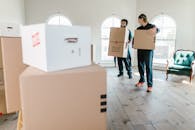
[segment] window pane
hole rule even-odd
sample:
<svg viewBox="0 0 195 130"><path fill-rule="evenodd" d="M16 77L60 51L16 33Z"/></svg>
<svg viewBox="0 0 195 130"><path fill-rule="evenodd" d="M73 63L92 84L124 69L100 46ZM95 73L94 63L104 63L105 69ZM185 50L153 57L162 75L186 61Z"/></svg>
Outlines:
<svg viewBox="0 0 195 130"><path fill-rule="evenodd" d="M156 47L154 55L154 63L159 63L163 64L166 63L166 60L172 57L175 50L176 32L176 25L174 20L170 17L166 15L160 15L156 17L155 17L152 22L154 24L160 29L160 32L157 34L156 39Z"/></svg>
<svg viewBox="0 0 195 130"><path fill-rule="evenodd" d="M49 17L48 24L55 25L63 25L72 26L72 22L71 24L70 20L65 17L61 15L56 15L54 16L50 18Z"/></svg>

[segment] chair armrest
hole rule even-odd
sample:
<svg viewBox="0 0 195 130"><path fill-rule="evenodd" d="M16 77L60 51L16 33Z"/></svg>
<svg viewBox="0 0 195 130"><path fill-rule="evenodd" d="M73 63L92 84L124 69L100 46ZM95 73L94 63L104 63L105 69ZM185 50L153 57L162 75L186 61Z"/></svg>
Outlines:
<svg viewBox="0 0 195 130"><path fill-rule="evenodd" d="M193 62L192 60L192 65L194 65L195 63L195 59Z"/></svg>
<svg viewBox="0 0 195 130"><path fill-rule="evenodd" d="M172 59L167 59L166 71L167 70L169 69L169 65L173 64L174 60Z"/></svg>
<svg viewBox="0 0 195 130"><path fill-rule="evenodd" d="M174 63L174 59L173 58L171 59L167 59L167 65L175 64Z"/></svg>
<svg viewBox="0 0 195 130"><path fill-rule="evenodd" d="M168 70L170 65L173 65L174 63L174 59L172 57L171 59L167 59L167 63L166 70Z"/></svg>
<svg viewBox="0 0 195 130"><path fill-rule="evenodd" d="M195 59L193 62L192 60L191 67L194 67L195 65Z"/></svg>

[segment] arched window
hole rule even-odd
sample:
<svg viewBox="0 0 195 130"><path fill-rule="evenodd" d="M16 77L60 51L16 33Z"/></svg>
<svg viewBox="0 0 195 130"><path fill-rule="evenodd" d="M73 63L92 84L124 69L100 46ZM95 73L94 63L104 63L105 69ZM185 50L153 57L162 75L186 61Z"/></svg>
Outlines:
<svg viewBox="0 0 195 130"><path fill-rule="evenodd" d="M111 17L107 18L107 19L103 21L101 28L101 60L104 61L113 61L113 57L108 56L109 39L110 33L110 28L113 27L120 27L120 19L116 17Z"/></svg>
<svg viewBox="0 0 195 130"><path fill-rule="evenodd" d="M49 18L47 23L53 25L63 25L72 26L72 24L70 20L64 16L59 14L55 15L54 15Z"/></svg>
<svg viewBox="0 0 195 130"><path fill-rule="evenodd" d="M174 50L175 52L176 36L176 24L174 20L174 19L167 15L160 15L156 17L152 20L152 23L156 25L160 30L156 37L156 47L154 55L154 64L165 64L167 59L168 59L173 56Z"/></svg>

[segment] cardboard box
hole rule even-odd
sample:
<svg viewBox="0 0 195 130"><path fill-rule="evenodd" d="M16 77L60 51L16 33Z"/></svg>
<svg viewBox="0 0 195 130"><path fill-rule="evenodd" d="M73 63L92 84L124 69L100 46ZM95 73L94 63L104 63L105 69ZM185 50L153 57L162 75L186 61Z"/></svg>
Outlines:
<svg viewBox="0 0 195 130"><path fill-rule="evenodd" d="M0 69L3 69L3 65L2 52L2 48L0 44Z"/></svg>
<svg viewBox="0 0 195 130"><path fill-rule="evenodd" d="M18 118L17 126L17 130L24 130L22 129L23 127L23 122L22 115L22 111L19 111Z"/></svg>
<svg viewBox="0 0 195 130"><path fill-rule="evenodd" d="M108 56L122 57L126 58L124 57L127 57L128 44L129 30L125 28L113 28L115 27L111 28L110 33L109 45Z"/></svg>
<svg viewBox="0 0 195 130"><path fill-rule="evenodd" d="M134 39L134 43L133 48L137 49L150 50L154 50L155 48L155 36L151 34L146 30L135 30Z"/></svg>
<svg viewBox="0 0 195 130"><path fill-rule="evenodd" d="M9 37L20 37L21 36L20 31L20 24L10 23L0 23L0 36Z"/></svg>
<svg viewBox="0 0 195 130"><path fill-rule="evenodd" d="M70 26L55 25L39 24L38 25L34 25L26 26L22 27L22 36L23 58L23 62L26 64L48 72L57 71L72 68L86 66L91 64L91 34L90 29L89 27L75 26L70 27Z"/></svg>
<svg viewBox="0 0 195 130"><path fill-rule="evenodd" d="M21 38L13 37L0 37L0 44L1 48L0 52L2 56L2 67L0 72L1 86L3 89L1 90L4 96L3 97L1 93L1 98L5 99L5 102L0 102L1 107L2 106L6 106L6 112L3 108L3 110L0 109L0 113L6 114L16 112L20 109L20 102L19 83L19 76L26 66L22 63L22 51Z"/></svg>
<svg viewBox="0 0 195 130"><path fill-rule="evenodd" d="M47 73L43 71L30 67L23 72L20 77L20 85L22 106L23 120L23 130L106 130L106 72L103 68L97 65L91 65L91 66L69 70L54 72Z"/></svg>
<svg viewBox="0 0 195 130"><path fill-rule="evenodd" d="M7 112L6 107L5 94L4 86L0 86L0 116L2 114L6 114Z"/></svg>
<svg viewBox="0 0 195 130"><path fill-rule="evenodd" d="M94 58L94 45L92 43L91 48L91 60L92 64L94 61L93 56Z"/></svg>
<svg viewBox="0 0 195 130"><path fill-rule="evenodd" d="M0 68L0 85L4 85L4 75L3 68Z"/></svg>

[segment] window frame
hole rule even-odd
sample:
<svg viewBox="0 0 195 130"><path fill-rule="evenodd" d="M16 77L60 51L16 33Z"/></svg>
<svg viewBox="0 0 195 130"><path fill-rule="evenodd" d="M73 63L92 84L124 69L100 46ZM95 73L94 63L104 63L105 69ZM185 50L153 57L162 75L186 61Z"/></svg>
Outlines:
<svg viewBox="0 0 195 130"><path fill-rule="evenodd" d="M105 34L102 32L106 30L106 29L110 30L111 27L120 27L120 23L121 19L119 17L115 16L109 16L111 17L107 17L106 20L105 18L101 25L101 61L103 62L112 63L113 61L111 58L112 56L104 56L103 51L103 49L106 49L103 47L108 46L109 48L109 35L110 33L106 35L102 35ZM110 26L104 26L105 23L106 25L106 22L110 21L108 20L112 21L112 25ZM108 41L107 45L104 45L105 40L106 41ZM108 53L108 49L107 47L107 52L105 53ZM118 21L118 24L117 22L115 23L113 22ZM110 59L108 58L110 57Z"/></svg>
<svg viewBox="0 0 195 130"><path fill-rule="evenodd" d="M72 24L71 20L67 17L61 14L53 14L55 15L51 15L47 20L47 24L50 25L61 25L68 26L72 26ZM54 23L56 24L52 23L54 24L50 23L52 19L53 20L56 16L56 18L59 17L59 23L58 24ZM66 20L66 24L62 24L62 22L60 22L60 19L63 18L62 21L64 19L65 22Z"/></svg>
<svg viewBox="0 0 195 130"><path fill-rule="evenodd" d="M171 29L172 27L173 33L169 33L165 34L165 31L162 37L159 37L157 36L161 34L157 34L156 39L156 46L158 46L158 40L160 42L169 42L174 44L172 45L170 45L169 48L168 57L165 59L155 58L155 54L157 53L154 53L154 64L158 65L159 67L161 63L162 66L166 65L166 63L167 59L171 58L176 48L176 44L177 30L177 25L175 21L171 16L165 14L161 14L156 16L152 19L151 23L155 24L158 28L159 26L154 22L160 19L163 19L164 16L165 18L170 20L171 21L173 26L167 26L161 25L160 27L165 27L164 28L166 29L162 29L164 30ZM172 38L163 38L163 36L168 35L166 34L171 35L169 34L174 35ZM160 28L160 33L163 30ZM162 46L162 43L159 45L160 46ZM168 43L166 44L169 45ZM166 45L165 43L164 45ZM159 62L160 61L162 62Z"/></svg>

